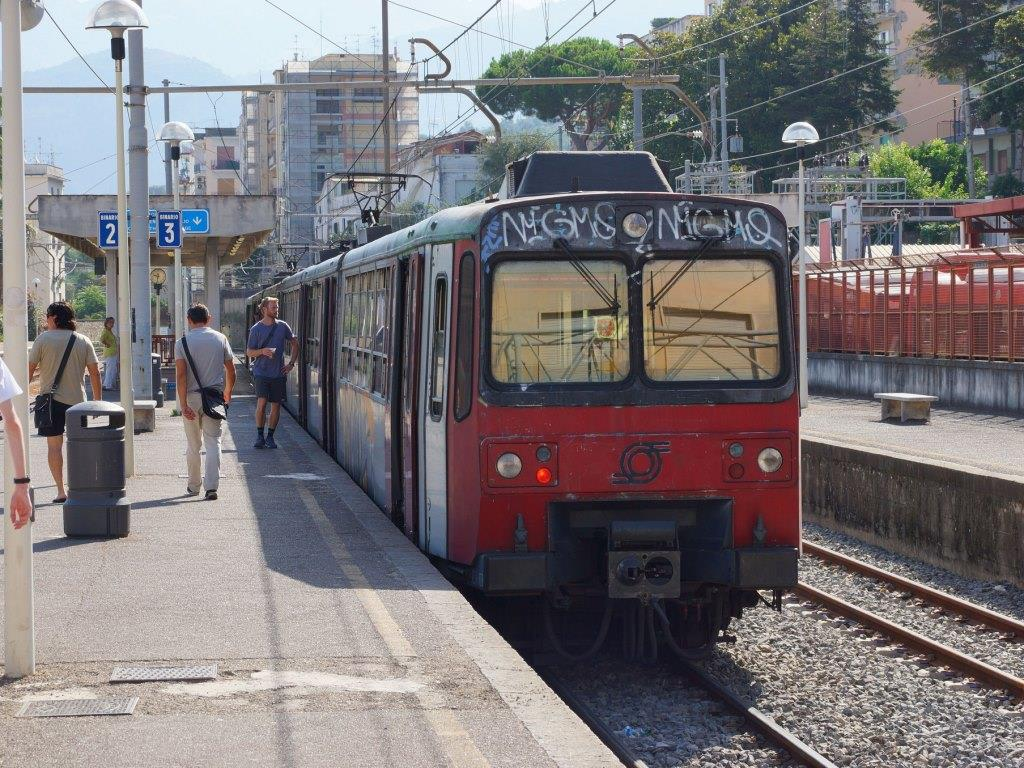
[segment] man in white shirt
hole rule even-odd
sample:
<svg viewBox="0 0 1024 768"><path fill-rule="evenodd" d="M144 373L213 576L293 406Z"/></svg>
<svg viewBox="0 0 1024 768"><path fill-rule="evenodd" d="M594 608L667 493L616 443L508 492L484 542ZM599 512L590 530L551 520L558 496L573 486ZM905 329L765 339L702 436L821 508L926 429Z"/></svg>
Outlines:
<svg viewBox="0 0 1024 768"><path fill-rule="evenodd" d="M186 355L182 339L178 339L175 346L176 388L179 407L184 418L184 427L188 444L186 455L188 474L187 495L198 495L200 487L200 450L205 446L206 456L202 481L206 491L205 500L217 500L221 454L221 439L223 420L214 418L203 412L201 388L212 388L222 391L225 407L230 401L235 381L234 360L229 342L224 335L208 327L210 313L206 306L198 304L188 309L187 316L189 330L184 338L195 367L194 372Z"/></svg>
<svg viewBox="0 0 1024 768"><path fill-rule="evenodd" d="M23 527L30 519L32 512L32 504L29 493L30 480L27 476L22 425L13 407L13 398L21 394L22 390L2 359L0 359L0 416L2 416L5 430L5 441L9 452L7 458L14 463L14 494L8 501L8 510L15 530Z"/></svg>

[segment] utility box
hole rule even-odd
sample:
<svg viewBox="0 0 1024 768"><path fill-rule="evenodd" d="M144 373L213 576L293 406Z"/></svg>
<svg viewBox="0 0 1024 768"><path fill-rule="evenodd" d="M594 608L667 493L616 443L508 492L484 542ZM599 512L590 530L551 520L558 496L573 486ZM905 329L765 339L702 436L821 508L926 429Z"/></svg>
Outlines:
<svg viewBox="0 0 1024 768"><path fill-rule="evenodd" d="M160 355L156 353L152 353L151 357L152 361L152 380L153 398L156 402L157 407L160 408L164 406L164 395L161 368L162 359Z"/></svg>
<svg viewBox="0 0 1024 768"><path fill-rule="evenodd" d="M86 401L71 407L67 412L66 425L68 452L68 487L67 500L63 506L64 535L71 537L123 537L129 535L130 507L126 494L125 449L125 414L120 405L102 401Z"/></svg>

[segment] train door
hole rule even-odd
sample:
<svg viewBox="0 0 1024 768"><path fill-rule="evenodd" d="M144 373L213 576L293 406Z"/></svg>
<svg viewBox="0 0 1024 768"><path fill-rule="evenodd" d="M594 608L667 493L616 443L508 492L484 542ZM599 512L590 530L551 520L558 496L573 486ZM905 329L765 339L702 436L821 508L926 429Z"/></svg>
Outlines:
<svg viewBox="0 0 1024 768"><path fill-rule="evenodd" d="M447 557L447 454L446 425L448 364L450 339L451 273L453 261L453 244L441 244L430 247L423 285L423 329L419 398L420 451L420 546L430 554L442 557Z"/></svg>
<svg viewBox="0 0 1024 768"><path fill-rule="evenodd" d="M306 429L315 440L322 444L323 440L322 419L323 413L322 400L324 373L322 365L323 299L325 281L317 281L306 286L306 300L303 315L304 322L300 337L300 343L304 349L301 360L304 365L302 379L304 383L303 394L303 415Z"/></svg>
<svg viewBox="0 0 1024 768"><path fill-rule="evenodd" d="M402 298L402 312L399 317L402 324L400 354L396 356L400 363L400 383L396 390L400 393L401 403L396 407L400 414L400 470L402 478L401 497L403 502L404 532L411 540L419 540L419 499L418 450L419 442L418 397L420 361L420 337L423 320L421 308L422 289L423 254L413 252L406 262L399 262L399 268L404 272L404 278L401 282Z"/></svg>
<svg viewBox="0 0 1024 768"><path fill-rule="evenodd" d="M338 335L335 331L336 323L336 308L337 278L333 275L325 281L324 290L322 334L322 364L323 414L322 418L324 433L323 446L328 455L334 457L336 453L335 411L336 391L335 360L337 353L337 343Z"/></svg>

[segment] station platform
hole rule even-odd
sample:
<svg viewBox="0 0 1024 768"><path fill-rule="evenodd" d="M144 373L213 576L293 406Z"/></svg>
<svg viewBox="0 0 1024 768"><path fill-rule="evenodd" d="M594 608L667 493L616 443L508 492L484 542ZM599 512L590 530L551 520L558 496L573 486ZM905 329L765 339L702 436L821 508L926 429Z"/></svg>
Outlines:
<svg viewBox="0 0 1024 768"><path fill-rule="evenodd" d="M1019 417L958 411L942 408L940 403L932 407L930 423L881 421L881 407L879 401L835 397L811 396L807 410L801 416L801 435L806 438L837 441L850 446L887 451L925 462L941 462L1017 478L1024 483L1024 413Z"/></svg>
<svg viewBox="0 0 1024 768"><path fill-rule="evenodd" d="M283 413L276 451L253 449L252 393L241 375L225 435L219 500L210 502L185 496L184 434L169 406L159 410L157 431L136 436L137 475L129 485L133 505L130 537L117 540L64 538L61 507L46 503L54 496L41 437L30 440L38 506L34 549L37 674L26 679L0 681L0 765L93 766L400 766L407 768L446 766L617 766L621 764L334 463ZM131 716L17 718L25 700L139 698ZM217 664L214 682L108 683L114 666L195 666Z"/></svg>

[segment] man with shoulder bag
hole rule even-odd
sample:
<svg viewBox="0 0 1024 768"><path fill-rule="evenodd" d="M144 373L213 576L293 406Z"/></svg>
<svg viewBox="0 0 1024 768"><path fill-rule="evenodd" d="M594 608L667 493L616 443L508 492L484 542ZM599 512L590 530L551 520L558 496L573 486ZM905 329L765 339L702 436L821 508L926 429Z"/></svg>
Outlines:
<svg viewBox="0 0 1024 768"><path fill-rule="evenodd" d="M218 496L222 428L235 382L234 360L229 342L224 335L208 327L210 313L206 306L198 304L188 309L187 316L189 331L175 344L176 389L188 445L186 455L188 478L186 493L190 496L198 496L202 484L206 489L205 500L216 500ZM205 445L206 459L201 478L200 455Z"/></svg>
<svg viewBox="0 0 1024 768"><path fill-rule="evenodd" d="M63 472L63 446L67 409L85 400L83 382L85 370L89 372L93 399L102 400L101 383L97 357L92 343L86 336L77 332L73 308L67 302L59 301L48 305L46 312L46 330L35 339L29 357L29 381L39 372L39 394L34 401L34 422L39 435L47 437L48 464L56 486L57 495L52 502L62 505L66 500Z"/></svg>

